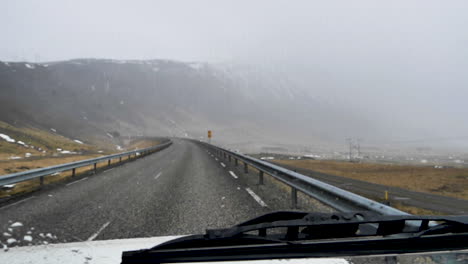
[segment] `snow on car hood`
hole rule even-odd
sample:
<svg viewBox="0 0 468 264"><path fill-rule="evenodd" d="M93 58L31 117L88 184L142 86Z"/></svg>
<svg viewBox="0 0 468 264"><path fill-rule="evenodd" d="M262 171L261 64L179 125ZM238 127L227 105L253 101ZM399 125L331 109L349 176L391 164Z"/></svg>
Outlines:
<svg viewBox="0 0 468 264"><path fill-rule="evenodd" d="M120 263L123 251L135 250L149 248L181 236L166 236L164 237L136 238L132 239L123 239L81 242L54 244L36 246L18 247L10 248L8 251L0 253L0 263L6 263L13 264L20 263L24 264L29 263L44 263L53 264L57 263L80 264L90 264L97 263L101 264ZM248 261L248 263L256 263L260 264L267 263L274 263L291 264L300 263L323 264L348 264L349 262L343 259L333 258L325 258L321 259L308 259L276 260ZM237 262L218 262L219 263L234 263L238 264L243 262L235 261ZM209 262L212 264L216 262Z"/></svg>

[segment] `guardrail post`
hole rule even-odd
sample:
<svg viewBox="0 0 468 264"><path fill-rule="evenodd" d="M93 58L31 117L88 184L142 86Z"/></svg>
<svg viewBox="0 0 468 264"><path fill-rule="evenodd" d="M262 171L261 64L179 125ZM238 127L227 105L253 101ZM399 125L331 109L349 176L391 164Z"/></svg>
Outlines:
<svg viewBox="0 0 468 264"><path fill-rule="evenodd" d="M74 177L76 173L76 168L73 168L72 171L72 177Z"/></svg>
<svg viewBox="0 0 468 264"><path fill-rule="evenodd" d="M44 176L41 176L40 179L40 186L43 186L44 184Z"/></svg>
<svg viewBox="0 0 468 264"><path fill-rule="evenodd" d="M122 157L119 157L119 163L123 162L122 161Z"/></svg>
<svg viewBox="0 0 468 264"><path fill-rule="evenodd" d="M295 208L293 209L297 208L297 189L293 187L291 187L291 194L292 204L292 208Z"/></svg>
<svg viewBox="0 0 468 264"><path fill-rule="evenodd" d="M228 155L229 161L230 163L231 161L231 155Z"/></svg>
<svg viewBox="0 0 468 264"><path fill-rule="evenodd" d="M260 170L259 173L259 183L257 184L262 185L264 184L264 172Z"/></svg>
<svg viewBox="0 0 468 264"><path fill-rule="evenodd" d="M108 166L112 165L111 164L111 160L109 158L108 162Z"/></svg>
<svg viewBox="0 0 468 264"><path fill-rule="evenodd" d="M235 166L238 166L238 159L237 158L233 158L235 159Z"/></svg>
<svg viewBox="0 0 468 264"><path fill-rule="evenodd" d="M246 173L247 175L248 171L248 166L246 162L244 162L244 173Z"/></svg>
<svg viewBox="0 0 468 264"><path fill-rule="evenodd" d="M132 159L131 158L131 155L128 155L128 160Z"/></svg>
<svg viewBox="0 0 468 264"><path fill-rule="evenodd" d="M94 174L96 174L97 170L97 163L94 163Z"/></svg>

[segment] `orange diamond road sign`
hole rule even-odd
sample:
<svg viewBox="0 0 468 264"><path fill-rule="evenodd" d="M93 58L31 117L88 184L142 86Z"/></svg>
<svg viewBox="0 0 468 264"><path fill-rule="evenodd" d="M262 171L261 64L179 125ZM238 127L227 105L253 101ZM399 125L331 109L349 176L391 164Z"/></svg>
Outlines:
<svg viewBox="0 0 468 264"><path fill-rule="evenodd" d="M208 138L212 138L212 131L210 130L208 130Z"/></svg>

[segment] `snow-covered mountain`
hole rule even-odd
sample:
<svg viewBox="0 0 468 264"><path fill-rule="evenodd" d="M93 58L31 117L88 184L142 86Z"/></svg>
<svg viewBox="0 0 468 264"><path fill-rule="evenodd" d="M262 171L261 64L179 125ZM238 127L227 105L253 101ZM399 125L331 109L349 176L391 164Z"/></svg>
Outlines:
<svg viewBox="0 0 468 264"><path fill-rule="evenodd" d="M46 128L55 127L70 137L87 138L91 140L106 140L108 133L127 135L173 136L198 138L204 137L208 129L214 130L214 141L236 147L252 147L254 142L258 145L269 145L306 142L310 144L326 143L342 137L342 130L346 128L348 123L365 123L350 112L314 99L313 94L300 88L286 76L274 71L255 67L225 64L191 63L163 60L134 61L130 60L77 59L73 60L47 63L11 62L0 62L0 120L19 126L25 124Z"/></svg>

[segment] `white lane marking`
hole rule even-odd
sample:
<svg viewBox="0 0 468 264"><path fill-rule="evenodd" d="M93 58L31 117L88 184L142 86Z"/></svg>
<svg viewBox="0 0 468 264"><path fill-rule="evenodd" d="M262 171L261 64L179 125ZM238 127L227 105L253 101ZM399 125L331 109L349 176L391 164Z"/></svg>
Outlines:
<svg viewBox="0 0 468 264"><path fill-rule="evenodd" d="M221 164L220 162L221 166L226 167L226 165L225 164L221 162Z"/></svg>
<svg viewBox="0 0 468 264"><path fill-rule="evenodd" d="M91 241L95 239L110 223L110 221L106 223L100 228L100 229L87 239L87 241Z"/></svg>
<svg viewBox="0 0 468 264"><path fill-rule="evenodd" d="M86 177L84 178L79 180L66 184L66 186L69 186L78 182L88 179L88 177Z"/></svg>
<svg viewBox="0 0 468 264"><path fill-rule="evenodd" d="M115 168L111 168L111 169L106 170L102 173L105 173L114 169Z"/></svg>
<svg viewBox="0 0 468 264"><path fill-rule="evenodd" d="M229 172L233 178L237 179L238 177L233 171L229 171Z"/></svg>
<svg viewBox="0 0 468 264"><path fill-rule="evenodd" d="M36 196L31 196L33 197L29 197L24 199L8 205L6 205L2 207L0 207L0 209L5 209L12 206L26 201L35 197Z"/></svg>
<svg viewBox="0 0 468 264"><path fill-rule="evenodd" d="M157 179L161 176L162 172L160 172L153 178L156 179Z"/></svg>
<svg viewBox="0 0 468 264"><path fill-rule="evenodd" d="M263 207L267 207L266 203L256 194L249 188L246 188L246 190L257 202L258 203Z"/></svg>

